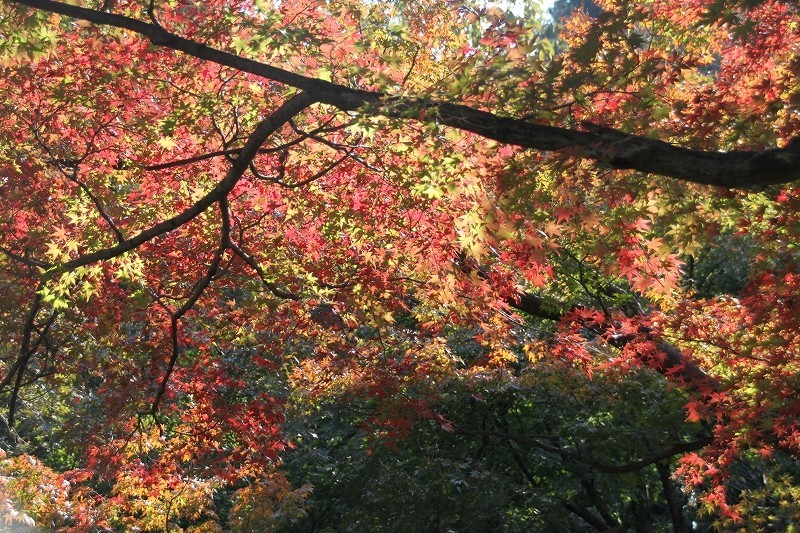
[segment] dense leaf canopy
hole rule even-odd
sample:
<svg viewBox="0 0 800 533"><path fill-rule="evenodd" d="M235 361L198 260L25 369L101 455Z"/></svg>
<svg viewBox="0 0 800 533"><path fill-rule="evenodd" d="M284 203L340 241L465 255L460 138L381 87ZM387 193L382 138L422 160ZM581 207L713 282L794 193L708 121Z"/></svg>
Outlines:
<svg viewBox="0 0 800 533"><path fill-rule="evenodd" d="M800 314L798 256L800 214L800 10L795 2L775 0L598 0L580 8L560 1L548 21L531 1L508 11L483 1L398 0L6 0L0 7L0 394L5 407L0 434L0 520L66 531L457 530L550 530L730 527L781 529L800 518Z"/></svg>

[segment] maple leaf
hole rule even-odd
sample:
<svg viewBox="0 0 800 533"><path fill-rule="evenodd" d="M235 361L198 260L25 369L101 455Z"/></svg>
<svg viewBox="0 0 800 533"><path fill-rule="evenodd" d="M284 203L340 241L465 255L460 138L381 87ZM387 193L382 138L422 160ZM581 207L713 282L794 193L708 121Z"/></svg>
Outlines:
<svg viewBox="0 0 800 533"><path fill-rule="evenodd" d="M177 145L173 137L163 137L158 140L158 145L169 151L173 150Z"/></svg>
<svg viewBox="0 0 800 533"><path fill-rule="evenodd" d="M697 400L690 400L685 407L687 413L686 420L690 422L698 422L704 419L703 415L704 409L701 403Z"/></svg>

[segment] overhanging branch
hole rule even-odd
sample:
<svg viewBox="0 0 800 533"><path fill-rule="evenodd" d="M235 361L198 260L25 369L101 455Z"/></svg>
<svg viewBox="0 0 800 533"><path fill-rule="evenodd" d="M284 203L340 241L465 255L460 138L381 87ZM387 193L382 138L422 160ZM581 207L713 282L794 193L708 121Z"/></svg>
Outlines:
<svg viewBox="0 0 800 533"><path fill-rule="evenodd" d="M550 151L569 149L574 156L593 160L610 168L629 169L666 176L689 182L732 188L740 188L790 182L800 179L800 141L796 140L783 149L773 148L760 151L707 152L673 145L663 141L630 134L610 128L588 124L581 130L529 123L524 120L500 116L463 105L411 98L393 97L377 92L359 90L302 75L216 49L171 33L158 25L124 16L48 0L16 0L15 3L98 24L130 30L147 38L152 44L182 52L199 59L209 61L294 87L309 93L314 99L342 110L416 120L435 121L440 124L471 132L492 140L525 148Z"/></svg>

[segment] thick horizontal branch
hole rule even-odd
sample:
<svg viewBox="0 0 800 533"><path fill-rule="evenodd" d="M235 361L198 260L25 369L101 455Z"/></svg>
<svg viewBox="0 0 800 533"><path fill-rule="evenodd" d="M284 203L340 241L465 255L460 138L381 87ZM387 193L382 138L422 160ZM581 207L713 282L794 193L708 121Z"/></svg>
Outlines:
<svg viewBox="0 0 800 533"><path fill-rule="evenodd" d="M569 150L571 155L592 160L611 168L630 169L666 176L690 182L733 188L740 188L790 182L800 179L800 142L796 141L782 149L774 148L758 151L705 152L673 145L663 141L625 133L614 129L588 124L581 130L530 123L524 120L501 116L462 105L410 98L390 97L382 93L359 90L317 79L237 56L173 34L158 25L119 15L48 0L16 0L15 3L98 24L130 30L148 38L151 43L300 89L308 93L316 100L343 110L417 120L434 120L440 124L471 132L505 144L546 151Z"/></svg>

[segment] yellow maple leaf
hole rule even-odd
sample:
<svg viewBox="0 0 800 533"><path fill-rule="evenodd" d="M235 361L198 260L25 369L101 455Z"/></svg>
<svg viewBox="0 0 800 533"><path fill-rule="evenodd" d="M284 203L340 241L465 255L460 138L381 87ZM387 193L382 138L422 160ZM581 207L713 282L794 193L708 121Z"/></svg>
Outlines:
<svg viewBox="0 0 800 533"><path fill-rule="evenodd" d="M176 147L176 143L173 137L164 137L158 140L158 144L162 147L167 150L171 150Z"/></svg>

